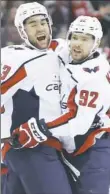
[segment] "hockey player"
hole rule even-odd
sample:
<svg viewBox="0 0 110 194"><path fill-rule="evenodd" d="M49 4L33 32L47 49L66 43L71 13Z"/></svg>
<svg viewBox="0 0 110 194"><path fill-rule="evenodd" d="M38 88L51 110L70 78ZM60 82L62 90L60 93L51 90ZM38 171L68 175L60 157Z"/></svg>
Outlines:
<svg viewBox="0 0 110 194"><path fill-rule="evenodd" d="M51 122L46 123L46 125L53 135L61 141L66 152L70 153L70 157L68 156L72 163L76 160L77 167L79 167L80 173L79 183L78 190L78 194L88 194L92 193L97 194L108 194L109 190L110 178L110 163L109 165L110 157L110 139L107 138L110 132L110 119L106 112L109 110L110 104L110 67L108 61L104 58L105 57L96 51L100 43L103 34L102 30L101 25L97 18L86 16L80 16L72 23L68 31L67 40L69 48L69 64L66 64L66 68L70 76L69 78L65 77L65 82L68 86L68 92L70 93L67 104L69 111L63 115L59 118ZM27 123L20 126L22 127L25 125L25 130L29 133L33 133L33 132L30 126L30 119ZM62 57L65 51L60 52L60 58L64 64ZM14 133L20 133L21 135L20 129L16 129ZM35 117L32 122L37 123Z"/></svg>
<svg viewBox="0 0 110 194"><path fill-rule="evenodd" d="M21 37L25 43L24 45L14 45L3 48L1 53L2 57L1 61L2 63L1 79L2 83L1 90L2 119L1 117L2 125L2 137L6 142L4 146L5 151L9 149L4 160L5 164L9 167L8 176L6 176L3 190L3 194L68 194L72 194L71 190L65 170L57 155L56 149L61 150L61 145L56 138L51 138L47 141L47 137L51 136L51 132L45 129L43 119L38 126L42 125L41 130L37 129L32 120L30 123L33 131L33 135L37 138L37 143L35 140L31 141L32 137L27 133L25 129L21 128L21 131L28 136L29 140L25 145L16 144L16 141L8 138L13 133L13 129L17 128L21 124L25 122L32 117L34 117L38 119L45 118L47 122L61 115L60 102L60 96L59 92L60 88L59 69L59 63L57 55L53 51L48 49L51 42L52 34L51 25L51 21L45 7L36 2L34 3L30 3L22 4L18 9L15 18L15 24ZM26 149L29 146L33 149Z"/></svg>
<svg viewBox="0 0 110 194"><path fill-rule="evenodd" d="M110 119L109 115L110 97L110 67L108 61L97 50L101 40L102 34L101 26L98 20L95 18L80 16L72 23L69 29L67 37L68 43L70 50L70 62L67 67L68 71L69 71L74 82L78 81L76 84L77 93L76 91L75 103L78 107L74 122L70 121L71 128L73 131L76 127L77 133L78 134L74 137L76 146L74 153L69 156L65 151L65 156L80 172L80 177L78 182L77 180L77 194L88 194L92 193L97 194L109 194L110 178L110 165L108 161L110 161L110 138L109 140L110 132ZM62 53L59 54L63 60L64 53L64 49ZM95 99L95 90L99 96ZM87 129L86 127L89 123L88 130L84 131L83 130ZM90 95L93 88L94 92ZM72 103L70 108L73 109ZM79 75L77 74L79 70Z"/></svg>

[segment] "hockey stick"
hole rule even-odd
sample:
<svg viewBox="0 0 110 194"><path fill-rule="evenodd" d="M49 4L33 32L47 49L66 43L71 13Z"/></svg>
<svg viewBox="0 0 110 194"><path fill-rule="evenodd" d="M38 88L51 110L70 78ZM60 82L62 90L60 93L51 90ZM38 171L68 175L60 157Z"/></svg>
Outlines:
<svg viewBox="0 0 110 194"><path fill-rule="evenodd" d="M6 138L2 138L1 141L1 143L9 142L13 140L13 137L9 136L11 137Z"/></svg>

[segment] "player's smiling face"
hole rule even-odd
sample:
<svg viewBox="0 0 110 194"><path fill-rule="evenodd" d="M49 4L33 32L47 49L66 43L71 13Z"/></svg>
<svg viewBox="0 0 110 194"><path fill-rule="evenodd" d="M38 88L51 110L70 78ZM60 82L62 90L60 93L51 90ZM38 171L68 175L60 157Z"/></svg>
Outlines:
<svg viewBox="0 0 110 194"><path fill-rule="evenodd" d="M30 17L28 19L27 18L24 24L24 29L25 31L28 36L28 38L31 44L39 49L44 49L48 47L50 40L50 31L49 26L46 19L45 19L43 15L37 15Z"/></svg>
<svg viewBox="0 0 110 194"><path fill-rule="evenodd" d="M73 59L73 61L79 62L83 60L88 57L90 53L92 48L93 48L94 42L95 41L92 35L80 33L74 33L71 35L70 46L70 53Z"/></svg>

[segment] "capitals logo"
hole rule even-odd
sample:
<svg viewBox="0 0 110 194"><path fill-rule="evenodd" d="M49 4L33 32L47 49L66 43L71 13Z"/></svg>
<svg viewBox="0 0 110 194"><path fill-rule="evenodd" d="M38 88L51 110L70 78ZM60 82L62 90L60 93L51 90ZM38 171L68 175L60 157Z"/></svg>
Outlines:
<svg viewBox="0 0 110 194"><path fill-rule="evenodd" d="M83 68L84 71L90 73L94 72L95 74L98 70L99 72L99 66L97 66L91 69L89 68Z"/></svg>

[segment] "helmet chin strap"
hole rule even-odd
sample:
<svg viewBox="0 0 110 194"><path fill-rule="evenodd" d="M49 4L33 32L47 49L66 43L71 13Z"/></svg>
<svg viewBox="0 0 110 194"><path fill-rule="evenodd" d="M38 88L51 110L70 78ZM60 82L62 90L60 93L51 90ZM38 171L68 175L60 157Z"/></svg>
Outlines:
<svg viewBox="0 0 110 194"><path fill-rule="evenodd" d="M87 58L88 58L92 55L93 55L94 52L95 54L97 47L98 49L98 45L96 37L92 48Z"/></svg>

